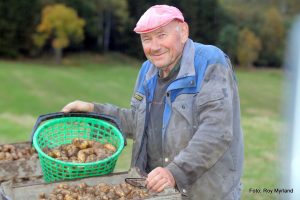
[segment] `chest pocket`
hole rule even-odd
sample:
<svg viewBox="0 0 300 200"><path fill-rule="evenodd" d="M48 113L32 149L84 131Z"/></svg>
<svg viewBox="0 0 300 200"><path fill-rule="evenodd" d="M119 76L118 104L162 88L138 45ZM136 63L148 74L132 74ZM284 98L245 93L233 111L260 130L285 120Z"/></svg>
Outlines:
<svg viewBox="0 0 300 200"><path fill-rule="evenodd" d="M167 143L165 148L165 152L170 158L174 158L180 151L188 145L188 143L193 136L197 128L194 122L196 112L194 104L195 102L195 94L180 94L175 100L172 104L172 111L170 120L167 129L166 139Z"/></svg>
<svg viewBox="0 0 300 200"><path fill-rule="evenodd" d="M195 94L183 94L179 96L178 96L174 102L172 104L172 113L169 126L169 130L174 129L190 129L192 128L194 123L193 120L195 116L195 109L194 111L195 105L194 107L195 99Z"/></svg>

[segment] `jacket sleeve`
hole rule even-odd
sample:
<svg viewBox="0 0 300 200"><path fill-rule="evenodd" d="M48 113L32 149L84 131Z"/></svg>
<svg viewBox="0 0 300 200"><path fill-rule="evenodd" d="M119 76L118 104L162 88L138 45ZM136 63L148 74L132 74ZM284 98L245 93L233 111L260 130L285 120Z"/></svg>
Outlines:
<svg viewBox="0 0 300 200"><path fill-rule="evenodd" d="M186 147L180 151L171 163L167 167L171 172L175 178L177 187L182 193L186 193L186 189L182 189L192 184L207 171L213 167L228 149L233 138L233 109L232 102L233 88L235 87L235 83L230 63L226 62L226 64L217 63L211 64L207 67L201 86L200 92L197 94L196 101L196 119L197 129L192 138Z"/></svg>
<svg viewBox="0 0 300 200"><path fill-rule="evenodd" d="M122 108L111 104L105 103L107 104L94 103L94 112L102 113L108 115L110 115L117 118L119 120L122 131L125 136L129 138L133 138L135 136L133 136L135 131L134 126L134 111L130 108Z"/></svg>

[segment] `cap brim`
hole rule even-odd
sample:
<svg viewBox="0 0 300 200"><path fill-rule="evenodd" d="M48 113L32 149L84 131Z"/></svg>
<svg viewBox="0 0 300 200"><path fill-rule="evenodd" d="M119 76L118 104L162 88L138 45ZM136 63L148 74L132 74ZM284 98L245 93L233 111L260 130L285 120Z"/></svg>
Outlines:
<svg viewBox="0 0 300 200"><path fill-rule="evenodd" d="M134 30L134 32L138 33L139 34L148 33L156 30L162 27L167 25L174 20L179 20L177 21L185 22L181 19L177 18L173 18L156 27L148 29L142 30L138 30L137 26Z"/></svg>

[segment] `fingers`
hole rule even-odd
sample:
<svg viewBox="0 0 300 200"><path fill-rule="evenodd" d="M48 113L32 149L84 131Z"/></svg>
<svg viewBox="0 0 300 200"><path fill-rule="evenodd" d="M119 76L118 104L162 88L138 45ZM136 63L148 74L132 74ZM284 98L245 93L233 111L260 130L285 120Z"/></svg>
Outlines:
<svg viewBox="0 0 300 200"><path fill-rule="evenodd" d="M156 169L158 168L155 169L149 173L147 178L146 180L147 188L152 191L155 185L156 185L156 187L162 186L161 185L161 184L165 183L161 181L164 181L162 176L160 175L158 170ZM157 185L158 184L160 185Z"/></svg>
<svg viewBox="0 0 300 200"><path fill-rule="evenodd" d="M167 179L168 178L163 177L156 180L158 181L150 183L150 184L154 185L150 188L147 188L151 191L156 192L162 192L165 188L166 187L170 184L169 183Z"/></svg>
<svg viewBox="0 0 300 200"><path fill-rule="evenodd" d="M156 190L158 192L162 192L163 190L169 186L169 182L167 182L163 184ZM155 190L155 188L153 189Z"/></svg>
<svg viewBox="0 0 300 200"><path fill-rule="evenodd" d="M68 104L60 111L65 112L71 112L72 110L72 105L75 103L73 102L72 102Z"/></svg>
<svg viewBox="0 0 300 200"><path fill-rule="evenodd" d="M75 101L74 101L66 105L61 111L64 112L92 112L94 109L94 105L91 103L77 100Z"/></svg>
<svg viewBox="0 0 300 200"><path fill-rule="evenodd" d="M146 181L147 187L151 192L159 192L163 191L166 187L170 186L174 187L175 186L175 182L173 177L171 173L166 169L161 167L157 167L149 173Z"/></svg>

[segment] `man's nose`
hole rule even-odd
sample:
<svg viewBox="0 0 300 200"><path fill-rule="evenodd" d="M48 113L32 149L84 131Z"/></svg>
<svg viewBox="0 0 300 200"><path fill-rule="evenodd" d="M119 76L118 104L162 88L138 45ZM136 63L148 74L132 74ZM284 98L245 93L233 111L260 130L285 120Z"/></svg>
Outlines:
<svg viewBox="0 0 300 200"><path fill-rule="evenodd" d="M154 51L158 51L160 48L160 43L157 39L153 39L151 42L151 50Z"/></svg>

